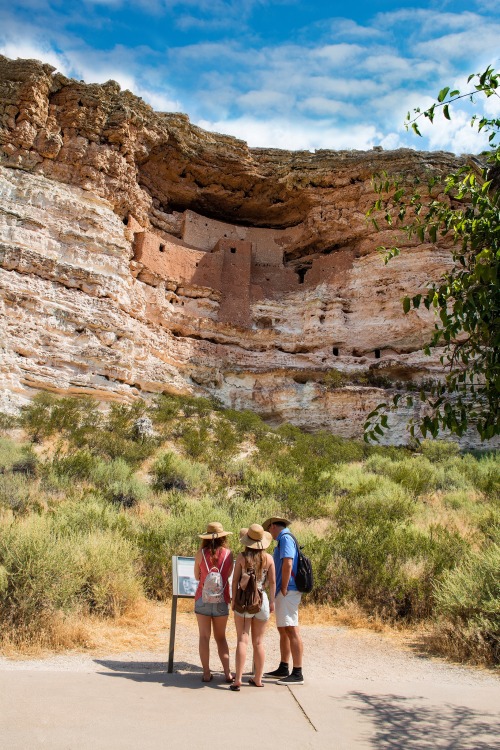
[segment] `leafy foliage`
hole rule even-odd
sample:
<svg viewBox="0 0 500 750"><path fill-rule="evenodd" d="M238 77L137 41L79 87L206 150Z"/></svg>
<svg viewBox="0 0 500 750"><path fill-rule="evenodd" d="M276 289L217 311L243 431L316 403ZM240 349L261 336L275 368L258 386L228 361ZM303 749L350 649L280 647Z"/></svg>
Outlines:
<svg viewBox="0 0 500 750"><path fill-rule="evenodd" d="M480 159L470 158L454 173L447 175L431 175L425 183L417 178L409 182L408 177L392 178L385 174L375 180L375 190L380 196L368 213L377 229L376 213L382 212L385 223L404 230L408 237L433 244L440 238L446 243L452 242L451 253L455 265L439 281L430 283L426 290L402 301L405 315L423 305L429 310L435 310L437 318L434 332L424 351L428 356L433 348L442 347L441 362L446 368L445 378L432 383L427 391L421 390L420 399L426 405L422 417L410 423L410 434L436 437L442 429L461 437L471 425L475 427L484 441L500 433L500 146L498 142L500 119L474 115L470 125L489 134L490 151ZM440 109L447 120L451 119L452 104L466 97L474 101L474 95L499 96L500 76L490 67L483 73L469 76L474 88L466 94L446 87L439 92L436 102L426 111L415 110L414 117L408 112L407 126L420 136L419 121L422 116L432 122ZM367 416L364 438L376 440L388 426L388 412L399 405L402 394L398 393L391 404L381 404ZM400 248L381 248L385 255L385 262L400 254ZM413 406L413 396L407 396L407 406Z"/></svg>

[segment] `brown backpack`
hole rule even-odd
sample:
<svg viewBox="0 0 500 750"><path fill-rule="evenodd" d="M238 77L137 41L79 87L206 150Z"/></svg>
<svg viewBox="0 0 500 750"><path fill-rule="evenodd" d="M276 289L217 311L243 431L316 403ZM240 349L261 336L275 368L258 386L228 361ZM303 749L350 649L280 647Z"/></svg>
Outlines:
<svg viewBox="0 0 500 750"><path fill-rule="evenodd" d="M263 597L262 592L258 587L254 569L250 567L242 571L242 575L239 583L235 598L234 610L241 614L255 614L259 612L262 606Z"/></svg>

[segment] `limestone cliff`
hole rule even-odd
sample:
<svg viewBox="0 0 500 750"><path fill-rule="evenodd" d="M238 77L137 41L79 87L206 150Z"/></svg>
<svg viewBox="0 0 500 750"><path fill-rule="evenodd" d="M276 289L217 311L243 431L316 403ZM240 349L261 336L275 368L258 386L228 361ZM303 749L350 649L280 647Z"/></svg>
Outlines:
<svg viewBox="0 0 500 750"><path fill-rule="evenodd" d="M419 292L430 277L436 278L450 265L446 246L414 244L412 250L384 266L376 247L406 240L389 231L376 233L364 217L374 198L371 176L382 169L395 173L449 170L457 164L452 154L399 150L295 152L248 148L243 141L195 128L184 114L156 113L146 103L114 82L94 86L68 79L38 61L0 59L0 250L1 408L11 410L40 388L62 393L90 393L101 399L125 399L161 391L211 393L235 408L250 408L275 421L287 420L311 429L327 428L345 436L360 435L365 414L386 397L380 383L416 381L439 373L438 359L425 358L419 350L433 327L433 317L425 310L401 314L401 297ZM391 442L405 440L402 413L391 431ZM340 388L330 374L333 370L344 374Z"/></svg>

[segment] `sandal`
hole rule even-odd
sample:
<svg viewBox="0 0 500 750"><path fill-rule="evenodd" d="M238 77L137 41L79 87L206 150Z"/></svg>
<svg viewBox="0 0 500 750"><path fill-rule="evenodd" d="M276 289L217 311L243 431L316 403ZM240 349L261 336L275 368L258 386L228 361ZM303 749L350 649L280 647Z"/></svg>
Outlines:
<svg viewBox="0 0 500 750"><path fill-rule="evenodd" d="M240 685L230 684L229 689L232 691L240 691Z"/></svg>
<svg viewBox="0 0 500 750"><path fill-rule="evenodd" d="M213 675L211 674L209 678L210 679L205 679L203 676L201 681L204 683L208 683L212 681L213 679Z"/></svg>
<svg viewBox="0 0 500 750"><path fill-rule="evenodd" d="M262 688L266 685L262 684L258 685L253 678L250 678L249 681L249 685L260 688Z"/></svg>
<svg viewBox="0 0 500 750"><path fill-rule="evenodd" d="M227 684L231 684L235 681L235 677L233 676L231 677L227 677L225 680L225 681Z"/></svg>

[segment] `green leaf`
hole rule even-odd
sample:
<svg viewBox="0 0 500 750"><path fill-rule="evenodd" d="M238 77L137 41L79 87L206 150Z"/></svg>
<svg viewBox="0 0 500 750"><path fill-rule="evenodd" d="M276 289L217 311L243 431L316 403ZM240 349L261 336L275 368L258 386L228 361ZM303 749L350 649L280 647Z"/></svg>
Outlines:
<svg viewBox="0 0 500 750"><path fill-rule="evenodd" d="M449 106L447 103L443 108L443 113L444 117L448 120L452 120L451 119L449 112Z"/></svg>
<svg viewBox="0 0 500 750"><path fill-rule="evenodd" d="M450 87L444 87L439 93L437 99L439 103L443 102L447 95L450 90Z"/></svg>

